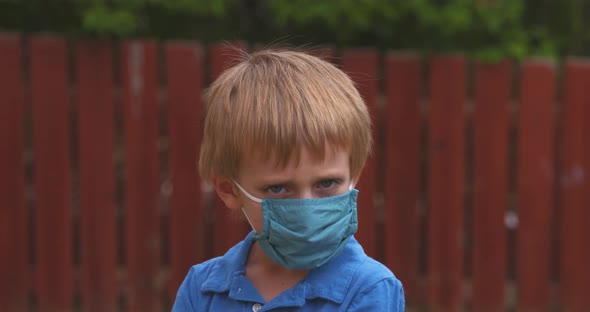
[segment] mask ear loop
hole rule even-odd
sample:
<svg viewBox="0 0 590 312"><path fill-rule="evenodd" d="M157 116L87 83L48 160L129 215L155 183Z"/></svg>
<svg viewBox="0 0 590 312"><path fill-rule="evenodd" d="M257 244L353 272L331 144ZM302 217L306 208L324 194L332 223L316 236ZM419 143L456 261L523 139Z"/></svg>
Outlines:
<svg viewBox="0 0 590 312"><path fill-rule="evenodd" d="M242 206L241 209L243 213L246 218L246 219L253 230L257 233L258 233L253 225L244 208L244 206Z"/></svg>
<svg viewBox="0 0 590 312"><path fill-rule="evenodd" d="M255 197L250 194L238 183L234 180L232 178L232 180L243 194L251 200L257 203L262 203L263 200L259 198Z"/></svg>
<svg viewBox="0 0 590 312"><path fill-rule="evenodd" d="M241 185L234 180L232 178L232 180L241 192L248 198L253 201L258 203L262 203L262 199L257 198L248 193ZM252 223L245 210L243 204L241 208L241 209L243 213L254 232L258 233Z"/></svg>

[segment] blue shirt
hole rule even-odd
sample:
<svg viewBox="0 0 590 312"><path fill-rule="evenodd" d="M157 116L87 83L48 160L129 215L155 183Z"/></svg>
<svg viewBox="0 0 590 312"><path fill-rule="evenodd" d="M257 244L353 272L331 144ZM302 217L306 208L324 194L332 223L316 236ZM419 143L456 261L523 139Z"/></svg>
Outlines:
<svg viewBox="0 0 590 312"><path fill-rule="evenodd" d="M352 237L341 253L319 268L309 271L306 277L295 285L267 303L245 276L245 266L248 253L254 242L251 232L246 239L230 249L224 256L212 259L192 267L178 291L172 312L235 311L359 311L383 311L400 312L404 311L405 303L402 285L389 269L365 254L360 244Z"/></svg>

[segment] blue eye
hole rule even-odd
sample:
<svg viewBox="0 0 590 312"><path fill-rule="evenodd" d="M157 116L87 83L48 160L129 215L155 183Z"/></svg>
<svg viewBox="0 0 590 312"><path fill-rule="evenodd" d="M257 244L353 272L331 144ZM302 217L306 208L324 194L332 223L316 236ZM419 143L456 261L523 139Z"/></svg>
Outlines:
<svg viewBox="0 0 590 312"><path fill-rule="evenodd" d="M329 188L335 185L336 184L336 180L332 179L327 179L319 182L319 186L323 188Z"/></svg>
<svg viewBox="0 0 590 312"><path fill-rule="evenodd" d="M273 185L269 187L268 186L268 191L270 191L272 193L277 194L282 193L285 189L284 185L280 185L281 184L277 185Z"/></svg>

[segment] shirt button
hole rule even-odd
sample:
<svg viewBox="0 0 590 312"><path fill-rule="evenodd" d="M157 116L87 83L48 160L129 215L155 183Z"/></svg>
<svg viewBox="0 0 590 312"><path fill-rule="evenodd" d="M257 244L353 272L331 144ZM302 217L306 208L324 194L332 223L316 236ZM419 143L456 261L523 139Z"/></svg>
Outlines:
<svg viewBox="0 0 590 312"><path fill-rule="evenodd" d="M262 305L258 303L254 304L252 307L252 311L254 312L258 312L262 307Z"/></svg>

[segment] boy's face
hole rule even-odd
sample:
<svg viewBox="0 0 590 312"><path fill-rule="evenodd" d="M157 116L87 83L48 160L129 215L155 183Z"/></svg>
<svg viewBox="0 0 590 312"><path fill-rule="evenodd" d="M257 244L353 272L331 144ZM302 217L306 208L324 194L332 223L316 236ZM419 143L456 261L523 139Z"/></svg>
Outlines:
<svg viewBox="0 0 590 312"><path fill-rule="evenodd" d="M303 147L298 163L295 157L291 158L285 167L278 166L276 159L265 160L259 155L247 155L243 158L240 170L236 180L248 193L260 199L269 198L319 198L339 195L347 192L352 184L349 163L350 156L348 151L326 147L326 151L324 160L315 158L307 149ZM249 199L236 188L234 188L234 194L248 216L256 232L261 232L263 222L261 205Z"/></svg>

